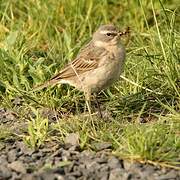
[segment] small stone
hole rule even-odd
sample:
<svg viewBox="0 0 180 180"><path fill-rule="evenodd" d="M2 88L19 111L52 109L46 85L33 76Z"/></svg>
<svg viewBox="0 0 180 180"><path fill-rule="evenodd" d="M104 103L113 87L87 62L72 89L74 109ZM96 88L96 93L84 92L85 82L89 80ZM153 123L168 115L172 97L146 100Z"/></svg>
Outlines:
<svg viewBox="0 0 180 180"><path fill-rule="evenodd" d="M66 178L64 179L69 180L76 180L77 178L72 175L68 175L64 177Z"/></svg>
<svg viewBox="0 0 180 180"><path fill-rule="evenodd" d="M76 151L77 152L76 150L80 149L78 148L80 147L76 145L72 145L68 150L72 152L71 153Z"/></svg>
<svg viewBox="0 0 180 180"><path fill-rule="evenodd" d="M70 133L65 139L65 143L67 144L71 144L73 146L79 146L79 135L75 133Z"/></svg>
<svg viewBox="0 0 180 180"><path fill-rule="evenodd" d="M15 161L7 165L8 167L9 168L17 172L22 173L26 173L26 169L24 165L21 161Z"/></svg>
<svg viewBox="0 0 180 180"><path fill-rule="evenodd" d="M93 145L96 151L100 151L106 149L111 148L112 144L107 142L103 142L101 143L94 143Z"/></svg>
<svg viewBox="0 0 180 180"><path fill-rule="evenodd" d="M100 171L104 172L108 172L109 170L109 166L106 164L102 164L100 167Z"/></svg>
<svg viewBox="0 0 180 180"><path fill-rule="evenodd" d="M0 168L0 179L3 178L1 179L6 179L10 178L12 174L11 175L11 171L4 165L1 165Z"/></svg>
<svg viewBox="0 0 180 180"><path fill-rule="evenodd" d="M76 166L77 164L78 166L75 167L78 167L78 169L81 173L82 172L86 171L86 167L85 164L80 164L78 165L76 162ZM74 163L72 167L71 166L71 170L69 167L69 172L71 172L75 165L75 163Z"/></svg>
<svg viewBox="0 0 180 180"><path fill-rule="evenodd" d="M70 172L64 172L67 174L71 176L79 177L83 174L79 171L79 169L76 165L75 167L77 168L74 168L74 171L69 173Z"/></svg>
<svg viewBox="0 0 180 180"><path fill-rule="evenodd" d="M124 169L129 170L131 167L133 163L129 161L123 161L123 163Z"/></svg>
<svg viewBox="0 0 180 180"><path fill-rule="evenodd" d="M69 151L63 151L62 156L62 160L64 161L68 161L69 160L71 156Z"/></svg>
<svg viewBox="0 0 180 180"><path fill-rule="evenodd" d="M92 161L86 162L86 168L91 171L92 171L92 172L97 170L100 169L100 164L97 163L95 159L94 161Z"/></svg>
<svg viewBox="0 0 180 180"><path fill-rule="evenodd" d="M156 170L155 166L149 165L144 165L140 172L139 173L142 179L146 179L149 180L154 179L153 173L154 174Z"/></svg>
<svg viewBox="0 0 180 180"><path fill-rule="evenodd" d="M117 180L124 179L124 174L125 176L126 171L119 168L115 169L114 169L110 172L109 179L110 180Z"/></svg>
<svg viewBox="0 0 180 180"><path fill-rule="evenodd" d="M28 155L25 155L21 156L17 159L23 162L26 162L28 164L32 162L34 162L32 158L30 158L32 157Z"/></svg>
<svg viewBox="0 0 180 180"><path fill-rule="evenodd" d="M59 174L55 174L55 179L58 180L65 180L65 178Z"/></svg>
<svg viewBox="0 0 180 180"><path fill-rule="evenodd" d="M95 152L93 151L87 150L85 150L81 152L80 156L84 159L84 157L88 157L89 159L95 156Z"/></svg>
<svg viewBox="0 0 180 180"><path fill-rule="evenodd" d="M100 171L100 173L99 171L97 175L98 179L103 180L108 180L109 174L109 172L107 171Z"/></svg>
<svg viewBox="0 0 180 180"><path fill-rule="evenodd" d="M136 169L141 170L143 168L143 164L142 164L138 162L133 162L130 167L131 169L135 170Z"/></svg>
<svg viewBox="0 0 180 180"><path fill-rule="evenodd" d="M47 180L56 180L54 179L59 180L64 180L64 177L59 174L55 174L51 172L47 172L49 171L45 172L44 172L40 174L38 174L38 177L40 177L40 179Z"/></svg>
<svg viewBox="0 0 180 180"><path fill-rule="evenodd" d="M40 150L42 151L40 152L47 153L52 152L52 149L50 148L44 148Z"/></svg>
<svg viewBox="0 0 180 180"><path fill-rule="evenodd" d="M22 174L21 173L13 172L12 171L12 175L11 180L21 180L21 176Z"/></svg>
<svg viewBox="0 0 180 180"><path fill-rule="evenodd" d="M37 180L34 176L33 174L24 174L23 176L22 174L21 180Z"/></svg>
<svg viewBox="0 0 180 180"><path fill-rule="evenodd" d="M0 158L0 165L3 165L1 164L6 165L8 164L7 157L6 155L1 155Z"/></svg>
<svg viewBox="0 0 180 180"><path fill-rule="evenodd" d="M33 149L28 148L28 146L23 143L25 142L21 141L18 141L20 142L16 142L16 147L19 148L24 155L32 155L34 151Z"/></svg>
<svg viewBox="0 0 180 180"><path fill-rule="evenodd" d="M121 164L119 159L115 157L111 157L108 161L108 165L111 169L122 168L122 164Z"/></svg>
<svg viewBox="0 0 180 180"><path fill-rule="evenodd" d="M16 160L17 158L17 153L16 149L13 149L9 151L8 154L8 162L12 162Z"/></svg>
<svg viewBox="0 0 180 180"><path fill-rule="evenodd" d="M96 159L96 163L97 161L100 165L101 164L107 163L107 158L103 157L97 157Z"/></svg>
<svg viewBox="0 0 180 180"><path fill-rule="evenodd" d="M157 180L166 180L175 179L179 176L178 175L177 171L173 170L170 171L163 175L161 175L157 178L160 178Z"/></svg>

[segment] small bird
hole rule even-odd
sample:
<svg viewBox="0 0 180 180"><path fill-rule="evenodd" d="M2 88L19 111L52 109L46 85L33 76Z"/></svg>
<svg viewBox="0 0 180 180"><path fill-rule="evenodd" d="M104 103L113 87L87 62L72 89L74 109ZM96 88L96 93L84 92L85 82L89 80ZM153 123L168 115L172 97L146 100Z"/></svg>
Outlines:
<svg viewBox="0 0 180 180"><path fill-rule="evenodd" d="M129 27L123 32L119 31L114 25L102 25L93 35L91 41L81 49L77 57L64 68L49 80L43 84L36 87L35 89L41 89L46 87L50 85L63 84L68 84L75 87L79 90L84 92L89 112L91 111L90 104L91 95L97 93L111 85L114 82L119 79L121 72L122 72L125 60L125 49L123 45L120 41L120 37L129 33ZM102 115L98 104L98 106L101 117Z"/></svg>

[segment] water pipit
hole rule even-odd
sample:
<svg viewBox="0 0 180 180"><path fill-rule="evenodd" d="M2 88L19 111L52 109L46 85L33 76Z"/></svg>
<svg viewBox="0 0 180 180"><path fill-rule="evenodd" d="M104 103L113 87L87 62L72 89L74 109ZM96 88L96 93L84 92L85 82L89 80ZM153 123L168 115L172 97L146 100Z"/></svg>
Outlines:
<svg viewBox="0 0 180 180"><path fill-rule="evenodd" d="M119 79L120 75L122 71L125 60L125 49L121 41L121 37L129 32L129 28L123 32L119 31L114 25L104 25L99 27L99 29L94 33L90 42L82 48L76 58L71 62L68 65L49 80L43 84L35 88L37 89L46 87L50 85L63 84L68 84L75 87L79 90L84 92L87 106L90 114L91 114L90 101L92 94L97 93L111 85L114 82ZM101 112L99 107L100 116L102 116Z"/></svg>

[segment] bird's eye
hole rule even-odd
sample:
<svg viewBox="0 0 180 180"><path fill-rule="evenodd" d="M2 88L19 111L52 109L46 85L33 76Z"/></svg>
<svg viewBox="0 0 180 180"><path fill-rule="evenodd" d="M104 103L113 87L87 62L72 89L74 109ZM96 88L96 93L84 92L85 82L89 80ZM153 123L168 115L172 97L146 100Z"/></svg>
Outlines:
<svg viewBox="0 0 180 180"><path fill-rule="evenodd" d="M113 37L117 35L117 33L112 32L110 33L106 33L107 36L112 36Z"/></svg>
<svg viewBox="0 0 180 180"><path fill-rule="evenodd" d="M108 36L109 36L113 35L110 33L105 34Z"/></svg>

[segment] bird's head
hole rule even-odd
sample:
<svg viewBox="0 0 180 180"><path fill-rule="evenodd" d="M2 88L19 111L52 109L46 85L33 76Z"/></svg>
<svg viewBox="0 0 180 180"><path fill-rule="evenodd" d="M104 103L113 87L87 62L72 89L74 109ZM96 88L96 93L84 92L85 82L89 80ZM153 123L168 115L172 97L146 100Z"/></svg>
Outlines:
<svg viewBox="0 0 180 180"><path fill-rule="evenodd" d="M99 46L110 45L117 45L119 43L120 37L128 33L129 33L129 28L127 28L127 30L123 32L119 31L116 26L112 25L103 25L101 26L100 26L98 30L93 34L93 40L95 44L95 45Z"/></svg>

